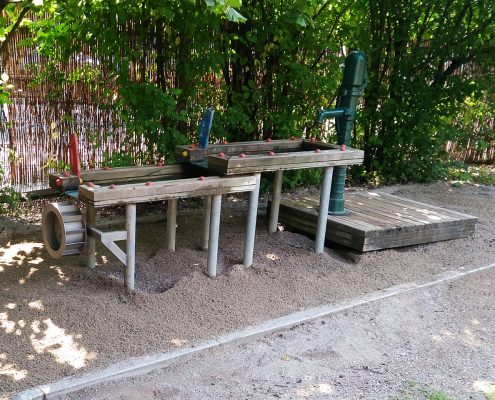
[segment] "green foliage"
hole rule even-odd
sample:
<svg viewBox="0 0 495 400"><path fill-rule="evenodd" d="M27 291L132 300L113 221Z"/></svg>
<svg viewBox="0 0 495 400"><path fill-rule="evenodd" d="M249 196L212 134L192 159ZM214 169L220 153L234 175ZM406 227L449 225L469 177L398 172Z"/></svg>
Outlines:
<svg viewBox="0 0 495 400"><path fill-rule="evenodd" d="M21 195L11 187L0 188L0 215L7 212L16 211L19 207L21 200Z"/></svg>
<svg viewBox="0 0 495 400"><path fill-rule="evenodd" d="M131 154L126 154L119 152L115 152L110 155L109 153L104 153L103 165L113 168L114 167L122 167L131 166L135 165L134 159Z"/></svg>
<svg viewBox="0 0 495 400"><path fill-rule="evenodd" d="M449 179L454 181L487 185L495 185L495 167L485 166L469 165L462 163L458 162L452 164L448 169L448 175Z"/></svg>
<svg viewBox="0 0 495 400"><path fill-rule="evenodd" d="M439 391L431 391L433 392L428 393L426 397L426 400L452 400L452 398L448 395L443 392Z"/></svg>
<svg viewBox="0 0 495 400"><path fill-rule="evenodd" d="M410 400L414 399L433 400L453 400L452 397L443 391L434 389L426 385L416 382L412 381L407 383L407 386L405 390L403 390L399 396L394 396L393 399L400 400Z"/></svg>
<svg viewBox="0 0 495 400"><path fill-rule="evenodd" d="M452 127L452 118L459 114L464 99L468 96L479 96L481 88L493 79L493 69L488 67L487 61L493 58L490 54L495 32L495 11L492 3L486 2L456 1L452 2L414 1L406 8L402 2L390 2L383 0L362 0L355 3L356 8L343 28L348 33L349 44L358 46L368 54L370 83L367 88L364 100L364 108L359 119L360 124L355 143L366 151L365 167L368 172L377 171L386 181L424 181L441 178L443 174L442 165L447 158L444 146L446 140L455 139ZM461 68L467 69L475 65L484 71L472 85L472 73L462 73Z"/></svg>
<svg viewBox="0 0 495 400"><path fill-rule="evenodd" d="M150 153L141 162L163 157L169 162L175 145L195 140L200 115L208 105L216 109L211 138L233 141L300 136L324 136L315 128L314 117L317 109L332 106L340 83L345 52L356 47L368 55L369 81L358 115L353 145L366 150L365 166L353 169L353 179L376 182L426 181L448 177L449 169L445 141L454 140L461 146L473 146L481 152L494 145L495 94L493 85L495 53L495 8L492 2L412 0L407 4L386 0L325 1L305 0L207 0L201 1L67 0L63 2L44 3L38 20L30 25L34 36L30 43L51 62L41 73L39 81L50 81L54 101L66 85L86 84L102 107L118 115L125 125L128 138L122 152L128 154L144 140ZM68 72L63 69L68 59L80 55L83 45L97 49L85 68ZM308 176L291 175L289 185L315 180L309 171Z"/></svg>

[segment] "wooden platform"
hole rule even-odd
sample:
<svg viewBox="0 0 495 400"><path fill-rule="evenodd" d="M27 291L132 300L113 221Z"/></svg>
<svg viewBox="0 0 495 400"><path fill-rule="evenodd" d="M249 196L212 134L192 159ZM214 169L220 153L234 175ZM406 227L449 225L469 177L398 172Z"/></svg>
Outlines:
<svg viewBox="0 0 495 400"><path fill-rule="evenodd" d="M471 236L474 232L477 218L473 216L384 193L375 192L349 193L345 199L345 207L351 212L345 216L328 216L326 239L362 252L459 238ZM279 221L291 227L314 235L316 231L319 198L304 197L295 200L291 199L283 199L280 208Z"/></svg>

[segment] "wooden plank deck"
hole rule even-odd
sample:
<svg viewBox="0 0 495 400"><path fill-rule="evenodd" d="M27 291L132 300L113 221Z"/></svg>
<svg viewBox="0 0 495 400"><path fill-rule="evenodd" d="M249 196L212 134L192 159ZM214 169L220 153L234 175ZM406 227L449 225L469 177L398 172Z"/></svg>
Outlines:
<svg viewBox="0 0 495 400"><path fill-rule="evenodd" d="M328 216L326 235L326 240L363 252L459 238L471 236L474 232L477 218L473 216L384 193L374 192L362 192L346 194L345 205L350 213L344 216ZM316 227L318 212L318 198L302 197L297 199L281 199L279 221L291 227L315 235Z"/></svg>

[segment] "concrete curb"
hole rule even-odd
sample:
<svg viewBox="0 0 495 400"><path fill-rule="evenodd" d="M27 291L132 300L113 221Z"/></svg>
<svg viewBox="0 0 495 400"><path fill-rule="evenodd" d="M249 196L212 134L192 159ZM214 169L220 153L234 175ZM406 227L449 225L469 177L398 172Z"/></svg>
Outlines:
<svg viewBox="0 0 495 400"><path fill-rule="evenodd" d="M14 395L10 400L41 400L50 399L108 381L129 376L147 373L153 370L164 367L178 358L220 346L239 342L267 334L277 330L285 329L308 321L338 313L365 304L427 288L459 279L480 272L495 268L495 263L470 270L463 269L448 271L440 275L431 281L420 281L397 285L335 304L321 306L297 312L265 322L257 326L223 335L215 339L185 348L143 357L135 358L115 364L105 369L73 377L63 379L59 381L23 391Z"/></svg>

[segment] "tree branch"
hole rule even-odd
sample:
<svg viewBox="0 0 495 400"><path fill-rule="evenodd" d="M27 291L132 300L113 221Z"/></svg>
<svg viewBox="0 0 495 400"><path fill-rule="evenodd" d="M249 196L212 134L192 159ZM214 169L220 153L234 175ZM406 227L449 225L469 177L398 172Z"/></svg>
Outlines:
<svg viewBox="0 0 495 400"><path fill-rule="evenodd" d="M24 17L30 9L29 5L28 7L23 8L20 13L17 19L13 25L6 38L0 46L0 58L2 59L2 63L4 63L6 59L8 46L14 35L17 29L21 23Z"/></svg>

